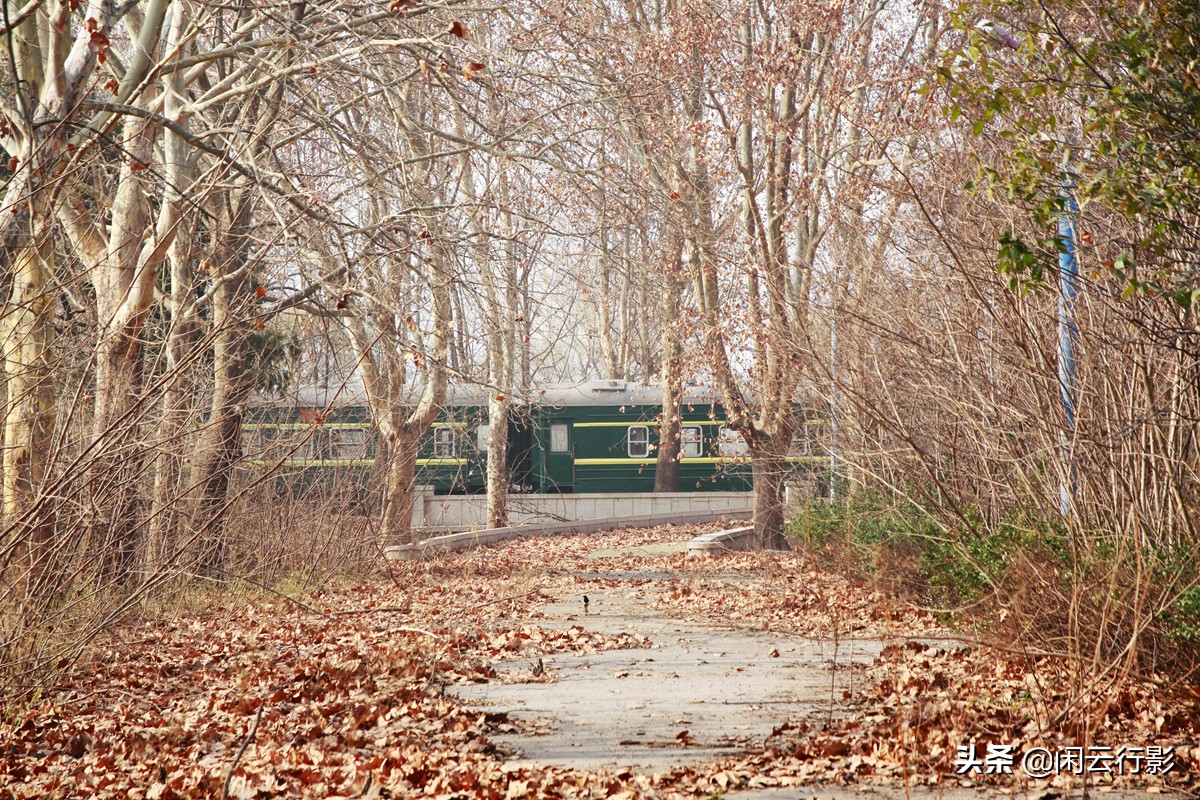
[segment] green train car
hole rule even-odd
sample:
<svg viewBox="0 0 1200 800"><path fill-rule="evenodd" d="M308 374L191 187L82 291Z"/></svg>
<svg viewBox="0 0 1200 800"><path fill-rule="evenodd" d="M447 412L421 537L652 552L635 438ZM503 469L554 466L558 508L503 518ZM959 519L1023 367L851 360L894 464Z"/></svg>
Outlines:
<svg viewBox="0 0 1200 800"><path fill-rule="evenodd" d="M551 387L540 394L531 409L534 432L534 483L538 492L648 492L654 490L661 411L661 392L659 388L606 380ZM684 398L681 435L680 491L747 490L752 486L744 441L723 425L723 412L714 394L699 387L688 387Z"/></svg>
<svg viewBox="0 0 1200 800"><path fill-rule="evenodd" d="M284 397L254 401L243 427L243 465L254 470L271 473L271 481L279 492L325 496L340 494L355 502L365 502L373 481L378 442L364 392L343 387L306 387ZM482 493L486 487L486 396L478 391L455 391L421 440L416 464L418 484L432 486L438 494Z"/></svg>
<svg viewBox="0 0 1200 800"><path fill-rule="evenodd" d="M510 491L520 493L650 492L654 489L662 390L616 379L547 386L526 402L515 405L510 419L508 459ZM335 484L352 487L350 493L367 491L373 472L377 445L362 392L309 392L255 405L244 434L247 465L275 469L275 483L297 491L332 490ZM422 437L417 458L417 482L441 494L468 494L486 491L487 394L461 388L451 394L429 431ZM680 491L750 490L752 481L747 447L741 436L727 426L718 396L704 387L687 387L684 397L681 434ZM789 460L799 474L819 475L829 465L822 446L823 420L803 418Z"/></svg>
<svg viewBox="0 0 1200 800"><path fill-rule="evenodd" d="M661 412L661 389L617 380L602 380L548 387L531 403L533 476L535 492L652 492L655 484ZM728 427L718 395L709 388L688 385L684 392L681 422L680 491L744 491L753 488L748 449L740 434ZM788 459L799 475L828 467L821 440L824 421L808 418L800 410L801 421Z"/></svg>

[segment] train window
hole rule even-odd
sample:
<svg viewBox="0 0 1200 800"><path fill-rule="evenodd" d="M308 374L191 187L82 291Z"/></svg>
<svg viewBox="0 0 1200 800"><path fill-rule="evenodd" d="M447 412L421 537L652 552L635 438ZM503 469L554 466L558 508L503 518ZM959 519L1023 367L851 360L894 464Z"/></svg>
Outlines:
<svg viewBox="0 0 1200 800"><path fill-rule="evenodd" d="M479 451L486 452L488 448L488 439L490 431L490 425L486 424L478 426L477 433L476 446Z"/></svg>
<svg viewBox="0 0 1200 800"><path fill-rule="evenodd" d="M329 430L329 450L330 458L336 460L350 460L363 459L367 457L367 446L368 438L366 429L358 428L343 428Z"/></svg>
<svg viewBox="0 0 1200 800"><path fill-rule="evenodd" d="M701 426L683 426L681 430L681 453L683 458L695 458L701 456L703 451L703 439Z"/></svg>
<svg viewBox="0 0 1200 800"><path fill-rule="evenodd" d="M266 449L263 432L258 429L251 428L243 431L242 438L243 450L243 454L247 459L256 460L263 458L265 448Z"/></svg>
<svg viewBox="0 0 1200 800"><path fill-rule="evenodd" d="M284 460L289 461L304 461L312 458L313 446L313 432L306 428L294 428L282 427L267 427L259 429L263 460L271 462Z"/></svg>
<svg viewBox="0 0 1200 800"><path fill-rule="evenodd" d="M276 440L277 446L282 449L289 461L306 461L313 458L313 434L309 431L299 431L294 435L282 437Z"/></svg>
<svg viewBox="0 0 1200 800"><path fill-rule="evenodd" d="M455 438L455 432L453 428L447 427L434 428L434 458L454 458L456 455Z"/></svg>
<svg viewBox="0 0 1200 800"><path fill-rule="evenodd" d="M561 453L569 452L569 447L568 426L564 423L554 423L550 425L550 452Z"/></svg>
<svg viewBox="0 0 1200 800"><path fill-rule="evenodd" d="M719 429L718 440L718 451L721 456L726 457L744 456L749 453L749 448L741 434L734 430L728 427L723 426Z"/></svg>
<svg viewBox="0 0 1200 800"><path fill-rule="evenodd" d="M637 458L644 458L648 456L649 452L649 430L647 426L632 426L628 428L627 441L627 452L630 457Z"/></svg>

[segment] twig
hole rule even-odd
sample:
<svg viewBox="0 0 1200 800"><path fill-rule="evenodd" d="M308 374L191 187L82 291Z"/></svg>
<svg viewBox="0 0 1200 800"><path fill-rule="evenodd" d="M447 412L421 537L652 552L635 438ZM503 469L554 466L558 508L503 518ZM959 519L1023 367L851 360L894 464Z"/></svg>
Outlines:
<svg viewBox="0 0 1200 800"><path fill-rule="evenodd" d="M277 590L247 575L241 575L221 568L221 573L233 579L247 582L300 608L327 618L332 618L333 614L314 607L292 596ZM204 578L207 576L191 575L195 578Z"/></svg>
<svg viewBox="0 0 1200 800"><path fill-rule="evenodd" d="M395 628L390 628L385 631L387 633L415 633L424 635L436 639L442 638L440 635L424 629L406 626L402 626Z"/></svg>
<svg viewBox="0 0 1200 800"><path fill-rule="evenodd" d="M426 690L436 683L438 670L437 669L440 658L447 651L444 647L442 650L433 654L430 666L430 674L425 685ZM441 684L441 689L440 693L444 696L445 684Z"/></svg>
<svg viewBox="0 0 1200 800"><path fill-rule="evenodd" d="M404 613L411 611L411 607L391 606L381 606L362 609L355 609L327 612L328 616L346 616L361 615L373 613L387 613L391 612Z"/></svg>
<svg viewBox="0 0 1200 800"><path fill-rule="evenodd" d="M221 800L228 800L233 773L249 745L254 738L260 723L265 706L265 701L259 705L254 722L249 732L235 755L227 773L222 792Z"/></svg>
<svg viewBox="0 0 1200 800"><path fill-rule="evenodd" d="M495 604L507 601L520 599L529 597L540 592L540 588L521 594L503 597L482 603L465 609L465 611L471 611Z"/></svg>

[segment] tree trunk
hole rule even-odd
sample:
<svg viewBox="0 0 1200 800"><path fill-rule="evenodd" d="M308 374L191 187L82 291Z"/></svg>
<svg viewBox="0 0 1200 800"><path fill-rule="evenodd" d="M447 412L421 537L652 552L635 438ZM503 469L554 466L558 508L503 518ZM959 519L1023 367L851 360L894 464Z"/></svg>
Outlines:
<svg viewBox="0 0 1200 800"><path fill-rule="evenodd" d="M145 551L145 569L147 577L158 573L172 561L178 541L183 517L180 501L184 486L183 455L182 448L186 422L190 408L188 387L182 376L175 376L165 391L161 403L162 413L161 423L158 428L156 449L158 453L155 468L150 520ZM168 352L177 350L181 344L173 333L167 345ZM172 369L172 356L168 355L168 369Z"/></svg>
<svg viewBox="0 0 1200 800"><path fill-rule="evenodd" d="M245 321L231 321L219 335L214 347L214 383L211 408L205 434L199 441L193 474L197 493L193 523L201 532L198 541L199 569L206 574L216 574L223 570L228 547L225 526L222 512L227 502L232 470L240 454L242 425L245 406L252 385L247 367Z"/></svg>
<svg viewBox="0 0 1200 800"><path fill-rule="evenodd" d="M55 374L50 360L53 337L53 308L58 290L52 289L55 242L52 222L55 200L68 193L61 182L75 170L64 138L78 127L75 118L80 99L90 88L99 48L85 46L87 41L105 41L118 17L113 4L88 4L89 28L53 23L65 14L66 6L37 9L9 27L5 44L12 68L3 144L10 159L7 179L0 194L0 237L10 249L4 277L6 297L0 310L0 327L7 384L4 425L3 512L13 550L7 565L27 566L26 574L16 577L14 583L24 581L26 594L46 592L43 581L54 578L46 568L56 524L54 504L59 498L38 498L48 471L55 420Z"/></svg>
<svg viewBox="0 0 1200 800"><path fill-rule="evenodd" d="M680 491L682 391L682 374L681 349L678 332L673 323L677 318L680 307L680 289L678 281L672 273L663 276L662 290L660 299L662 314L662 355L661 378L663 397L655 478L654 492L676 492ZM673 255L673 266L679 265L682 255L682 239L676 243Z"/></svg>
<svg viewBox="0 0 1200 800"><path fill-rule="evenodd" d="M680 383L675 379L667 376L664 369L663 392L663 402L660 426L659 446L657 455L654 492L680 492L682 393Z"/></svg>
<svg viewBox="0 0 1200 800"><path fill-rule="evenodd" d="M93 419L93 438L97 445L94 460L90 466L89 491L97 515L90 525L92 556L100 560L102 578L120 582L127 580L135 566L141 542L145 499L139 491L145 460L144 448L139 440L138 415L131 413L142 391L142 360L138 337L141 326L141 318L114 327L98 343L95 361L95 413Z"/></svg>
<svg viewBox="0 0 1200 800"><path fill-rule="evenodd" d="M183 503L185 473L184 468L186 423L192 408L192 385L188 371L195 339L196 325L194 317L184 317L194 289L190 269L190 236L180 236L173 242L170 251L172 295L170 303L172 322L165 345L168 381L165 387L162 402L162 420L157 430L156 460L149 531L146 546L146 576L157 574L175 559L185 514Z"/></svg>
<svg viewBox="0 0 1200 800"><path fill-rule="evenodd" d="M759 441L752 444L750 453L754 488L754 522L755 536L760 547L764 549L781 550L790 549L783 531L785 520L784 485L788 467L787 454L790 437L774 436L770 437L758 437Z"/></svg>
<svg viewBox="0 0 1200 800"><path fill-rule="evenodd" d="M17 247L11 263L13 275L10 295L0 322L3 332L7 400L4 419L3 500L4 523L13 527L10 536L17 542L15 564L25 572L15 578L26 583L26 595L39 593L55 522L53 505L38 506L38 492L45 476L54 426L54 388L50 358L53 329L51 322L52 297L47 290L53 255L53 243L48 232L42 231Z"/></svg>
<svg viewBox="0 0 1200 800"><path fill-rule="evenodd" d="M88 468L88 493L96 514L89 527L90 545L100 564L100 579L126 582L141 552L147 498L141 493L148 450L141 436L140 415L135 414L143 392L142 330L152 304L158 267L175 233L179 198L165 200L158 209L157 225L151 225L151 208L139 165L152 162L155 130L146 120L125 119L121 144L130 159L120 167L115 193L109 207L111 219L107 227L80 204L59 210L63 225L82 260L88 265L95 290L98 325L94 373L95 383L95 406L92 432L94 457Z"/></svg>
<svg viewBox="0 0 1200 800"><path fill-rule="evenodd" d="M93 420L93 439L101 441L104 450L110 451L118 444L117 440L127 431L127 416L142 386L142 364L140 343L138 339L142 318L114 325L98 342L95 360L95 410Z"/></svg>
<svg viewBox="0 0 1200 800"><path fill-rule="evenodd" d="M506 174L502 168L497 177L500 206L499 221L504 234L504 257L501 265L492 258L489 243L489 234L483 220L484 209L476 191L471 154L464 152L459 159L462 178L458 188L474 211L469 218L471 249L483 292L483 321L486 332L488 377L493 389L489 391L488 414L486 501L487 524L491 529L507 525L508 487L508 422L515 363L515 329L517 313L515 240ZM455 117L459 134L466 137L464 116L458 112ZM460 324L465 323L465 315L459 313Z"/></svg>
<svg viewBox="0 0 1200 800"><path fill-rule="evenodd" d="M205 574L218 574L224 569L228 546L222 511L227 503L232 469L240 455L242 423L246 405L253 383L249 368L248 347L252 323L244 317L250 295L251 271L243 268L246 253L245 236L235 233L235 244L223 260L225 276L212 297L213 323L216 331L213 349L213 389L209 417L194 460L193 483L198 491L191 522L199 532L199 570ZM248 218L247 207L243 207L234 224L225 230L245 230Z"/></svg>
<svg viewBox="0 0 1200 800"><path fill-rule="evenodd" d="M390 460L384 492L381 536L383 545L407 542L413 535L412 514L414 502L415 464L420 440L444 404L447 385L447 360L454 329L453 288L457 255L444 230L444 221L437 212L431 169L430 144L424 121L426 97L417 82L411 82L402 98L390 94L388 100L401 123L399 128L412 159L411 171L405 173L403 185L407 202L421 210L412 215L413 226L420 231L411 241L423 250L424 275L405 267L399 273L408 276L397 285L396 274L367 270L363 277L378 298L394 292L394 304L369 303L361 309L348 308L343 322L354 346L372 414L382 436L386 438ZM420 302L413 310L428 306L416 285L427 281L430 329L425 333L415 321L410 332L397 328L383 338L368 334L364 318L394 319L397 305ZM415 406L405 399L405 387L409 384L405 360L411 358L425 385ZM404 257L411 266L413 254ZM388 330L390 322L379 327Z"/></svg>
<svg viewBox="0 0 1200 800"><path fill-rule="evenodd" d="M415 430L404 424L396 437L387 444L389 459L384 492L381 528L383 544L388 545L409 543L415 539L412 523L414 507L415 483L415 468L421 430Z"/></svg>
<svg viewBox="0 0 1200 800"><path fill-rule="evenodd" d="M489 428L487 440L487 494L486 509L489 528L497 528L506 526L508 521L508 468L507 461L508 439L508 420L511 402L508 396L492 392L489 404Z"/></svg>
<svg viewBox="0 0 1200 800"><path fill-rule="evenodd" d="M608 236L608 222L604 214L604 196L601 192L600 203L601 214L599 232L598 276L599 286L599 295L595 305L597 332L600 344L603 378L620 379L624 377L623 365L619 364L617 348L614 340L611 281L611 267Z"/></svg>
<svg viewBox="0 0 1200 800"><path fill-rule="evenodd" d="M175 233L165 253L169 269L171 295L167 305L172 319L165 343L167 380L162 401L162 420L156 431L154 482L152 490L150 519L145 548L145 574L147 578L159 573L173 563L182 540L181 533L187 511L184 501L186 443L191 439L185 434L188 415L194 408L191 377L188 367L194 355L197 321L191 306L195 290L191 265L196 239L193 220L179 209L192 172L191 148L176 131L166 130L163 134L162 152L167 185L171 188L168 195L175 204ZM187 105L184 101L184 74L178 69L171 74L163 95L163 114L178 124L187 122ZM181 4L173 4L167 35L167 50L186 50L177 46L184 31L187 8Z"/></svg>

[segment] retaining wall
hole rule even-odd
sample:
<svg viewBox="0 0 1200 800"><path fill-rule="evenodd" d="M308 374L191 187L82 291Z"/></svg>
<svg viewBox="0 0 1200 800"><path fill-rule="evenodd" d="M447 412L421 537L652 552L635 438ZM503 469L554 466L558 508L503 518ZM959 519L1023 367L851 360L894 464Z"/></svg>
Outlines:
<svg viewBox="0 0 1200 800"><path fill-rule="evenodd" d="M384 549L385 557L391 560L420 560L444 552L469 549L520 537L576 533L590 533L629 527L645 527L673 523L692 523L712 521L719 519L742 519L751 516L750 510L716 512L708 511L680 513L657 514L586 521L577 521L518 526L444 534L424 539L414 544L390 546ZM749 540L740 534L733 537L705 539L704 554L718 554L726 550L743 548ZM740 528L735 531L753 530ZM689 555L693 554L689 546Z"/></svg>
<svg viewBox="0 0 1200 800"><path fill-rule="evenodd" d="M509 495L509 522L514 526L568 522L700 514L705 515L748 513L753 509L752 492L681 492L677 493L627 493L528 495ZM423 486L414 504L414 527L435 531L466 531L482 529L486 526L486 498L481 495L434 495L430 488Z"/></svg>

